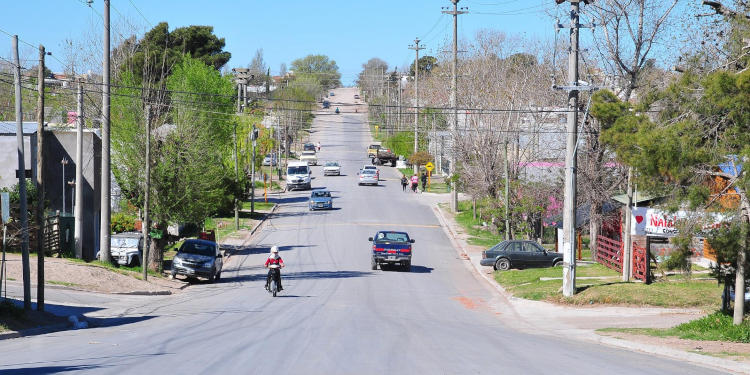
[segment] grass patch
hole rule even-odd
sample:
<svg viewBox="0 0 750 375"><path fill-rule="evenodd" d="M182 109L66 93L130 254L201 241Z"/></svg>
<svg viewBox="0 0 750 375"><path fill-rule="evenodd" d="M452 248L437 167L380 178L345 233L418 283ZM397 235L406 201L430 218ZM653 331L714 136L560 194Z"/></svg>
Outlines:
<svg viewBox="0 0 750 375"><path fill-rule="evenodd" d="M739 325L734 325L732 316L719 311L701 318L666 329L644 328L607 328L598 330L604 332L620 332L661 337L678 337L682 339L686 339L704 341L722 341L744 343L750 343L750 322L746 320ZM727 355L737 355L739 354L727 353Z"/></svg>
<svg viewBox="0 0 750 375"><path fill-rule="evenodd" d="M481 228L481 220L473 218L473 215L471 209L471 202L465 201L459 201L459 212L455 217L456 222L465 230L470 237L467 243L484 247L490 247L504 240L503 234L494 234L490 230Z"/></svg>
<svg viewBox="0 0 750 375"><path fill-rule="evenodd" d="M274 203L270 202L256 201L255 204L255 210L258 211L267 211L271 209L273 207ZM241 203L241 207L239 207L243 210L250 210L251 208L251 202L247 201L242 201Z"/></svg>
<svg viewBox="0 0 750 375"><path fill-rule="evenodd" d="M601 277L596 279L580 279L576 281L577 293L572 297L563 297L561 293L562 281L562 268L548 268L502 271L495 272L495 280L515 296L533 300L545 300L574 305L607 304L670 307L691 307L712 310L718 306L722 289L713 280L689 280L680 275L650 284L620 281L620 274L599 264L579 265L576 273L577 277ZM542 278L556 278L549 280L542 280Z"/></svg>
<svg viewBox="0 0 750 375"><path fill-rule="evenodd" d="M72 287L80 286L79 284L68 282L53 280L46 280L46 283L55 285L59 285L63 286Z"/></svg>

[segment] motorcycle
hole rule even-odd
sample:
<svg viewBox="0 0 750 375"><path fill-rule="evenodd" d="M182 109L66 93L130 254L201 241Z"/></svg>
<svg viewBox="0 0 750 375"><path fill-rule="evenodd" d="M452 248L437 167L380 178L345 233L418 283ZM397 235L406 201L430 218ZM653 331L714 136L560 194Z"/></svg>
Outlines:
<svg viewBox="0 0 750 375"><path fill-rule="evenodd" d="M278 281L280 278L280 269L278 268L270 268L270 272L272 272L271 282L268 288L268 292L272 294L273 297L276 297L279 291L277 279Z"/></svg>
<svg viewBox="0 0 750 375"><path fill-rule="evenodd" d="M340 113L340 111L338 107L335 109L335 113L338 114Z"/></svg>

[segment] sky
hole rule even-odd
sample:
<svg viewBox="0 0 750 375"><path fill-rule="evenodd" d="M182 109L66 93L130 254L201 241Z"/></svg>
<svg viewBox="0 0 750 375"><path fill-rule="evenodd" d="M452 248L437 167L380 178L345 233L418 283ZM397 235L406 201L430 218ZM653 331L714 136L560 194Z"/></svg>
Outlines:
<svg viewBox="0 0 750 375"><path fill-rule="evenodd" d="M375 56L389 63L391 69L405 67L414 60L414 51L407 48L418 36L426 48L420 54L436 55L440 47L452 39L452 16L441 13L441 7L452 7L450 0L416 0L396 1L332 0L328 1L292 0L260 1L194 0L112 0L111 18L113 25L131 24L142 33L160 22L167 21L171 29L192 25L212 25L216 35L226 39L225 50L232 53L228 68L248 66L257 49L262 48L266 63L274 74L278 73L281 62L290 65L291 61L309 54L324 54L336 61L342 74L342 84L353 84L364 62ZM4 15L0 27L0 56L10 58L11 38L6 34L17 34L22 41L22 58L35 59L37 55L35 49L41 42L55 57L46 59L48 67L55 72L63 71L65 41L83 39L83 35L94 33L96 38L101 38L103 0L93 0L89 7L88 0L25 0L6 2L3 6ZM541 40L554 39L554 17L566 17L567 4L556 5L554 0L460 0L459 7L468 7L469 14L459 16L459 38L471 38L477 30L489 28ZM28 67L35 65L34 61L21 64Z"/></svg>

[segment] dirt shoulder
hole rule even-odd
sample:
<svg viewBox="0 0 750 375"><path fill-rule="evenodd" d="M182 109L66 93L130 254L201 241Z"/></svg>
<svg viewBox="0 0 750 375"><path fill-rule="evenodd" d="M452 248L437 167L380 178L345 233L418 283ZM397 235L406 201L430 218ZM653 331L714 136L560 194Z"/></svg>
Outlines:
<svg viewBox="0 0 750 375"><path fill-rule="evenodd" d="M83 263L61 258L52 258L46 257L44 261L45 285L51 288L65 288L102 293L125 294L169 294L177 292L184 288L187 284L180 281L157 277L149 277L149 281L142 281L137 273L124 270L113 270L93 264ZM20 254L6 254L8 282L22 282L22 262ZM32 286L36 286L37 274L37 257L30 256L30 269Z"/></svg>
<svg viewBox="0 0 750 375"><path fill-rule="evenodd" d="M742 343L718 341L704 341L684 339L676 337L659 337L621 332L604 332L598 331L596 334L648 345L664 346L704 355L732 360L750 365L750 343Z"/></svg>

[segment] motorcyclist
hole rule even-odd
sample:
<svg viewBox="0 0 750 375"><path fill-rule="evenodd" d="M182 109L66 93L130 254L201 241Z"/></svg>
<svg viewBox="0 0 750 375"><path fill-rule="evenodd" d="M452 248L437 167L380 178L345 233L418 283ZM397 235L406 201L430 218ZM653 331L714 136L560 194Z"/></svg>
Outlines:
<svg viewBox="0 0 750 375"><path fill-rule="evenodd" d="M270 287L271 277L274 277L278 286L279 291L283 290L281 283L281 278L280 269L284 267L284 263L282 259L279 255L279 251L278 246L273 245L271 249L271 252L264 265L264 267L269 268L265 289L269 290Z"/></svg>

